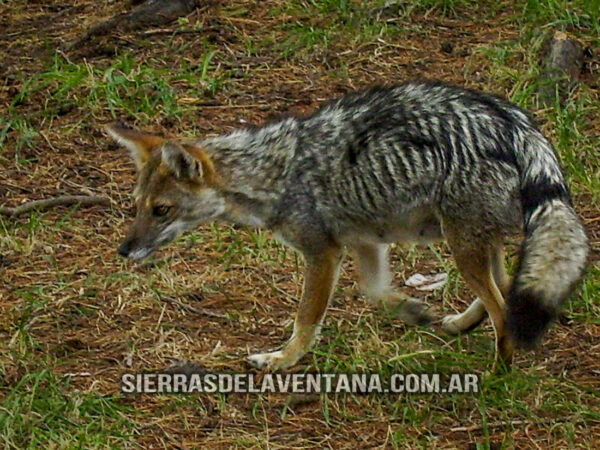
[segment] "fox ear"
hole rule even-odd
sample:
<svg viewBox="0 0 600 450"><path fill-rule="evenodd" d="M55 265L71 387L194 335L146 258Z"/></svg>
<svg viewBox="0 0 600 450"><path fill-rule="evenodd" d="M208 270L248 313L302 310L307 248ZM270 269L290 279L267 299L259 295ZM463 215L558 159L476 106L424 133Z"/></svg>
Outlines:
<svg viewBox="0 0 600 450"><path fill-rule="evenodd" d="M200 154L200 149L192 148L171 141L167 141L162 145L161 150L162 160L166 167L178 178L187 179L198 182L204 177L203 159Z"/></svg>
<svg viewBox="0 0 600 450"><path fill-rule="evenodd" d="M150 158L152 149L159 146L164 141L160 137L141 132L128 127L120 122L110 125L105 128L108 134L118 142L129 150L138 170L140 170Z"/></svg>

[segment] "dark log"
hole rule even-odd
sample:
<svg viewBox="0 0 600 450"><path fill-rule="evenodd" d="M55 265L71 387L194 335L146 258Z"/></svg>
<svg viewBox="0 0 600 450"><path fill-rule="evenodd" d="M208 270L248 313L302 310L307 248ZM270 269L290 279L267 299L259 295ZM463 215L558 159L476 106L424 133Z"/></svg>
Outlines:
<svg viewBox="0 0 600 450"><path fill-rule="evenodd" d="M114 31L130 31L163 25L167 24L180 17L190 13L207 1L199 0L147 0L140 5L129 12L117 15L95 26L88 31L85 36L71 47L74 48L95 37L103 36L111 33Z"/></svg>

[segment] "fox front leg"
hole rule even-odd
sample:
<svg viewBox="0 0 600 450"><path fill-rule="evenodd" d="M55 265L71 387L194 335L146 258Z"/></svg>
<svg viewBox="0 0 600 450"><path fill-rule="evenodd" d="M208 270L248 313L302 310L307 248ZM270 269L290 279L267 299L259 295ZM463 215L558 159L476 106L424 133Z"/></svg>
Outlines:
<svg viewBox="0 0 600 450"><path fill-rule="evenodd" d="M293 334L287 344L280 350L275 352L254 354L248 357L249 364L259 369L266 368L273 370L284 369L293 366L307 352L317 339L320 327L325 314L328 303L336 283L342 258L342 250L334 245L330 245L316 255L306 255L306 265L304 285L304 291L295 320Z"/></svg>

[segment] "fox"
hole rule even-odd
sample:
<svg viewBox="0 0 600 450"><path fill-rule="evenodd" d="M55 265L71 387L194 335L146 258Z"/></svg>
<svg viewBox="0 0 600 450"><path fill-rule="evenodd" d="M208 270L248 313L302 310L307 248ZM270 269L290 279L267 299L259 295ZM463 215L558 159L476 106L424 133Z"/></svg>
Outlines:
<svg viewBox="0 0 600 450"><path fill-rule="evenodd" d="M575 210L556 151L528 113L501 97L436 81L412 81L401 84L366 88L330 101L305 117L288 116L254 127L240 128L226 134L198 139L170 139L139 131L118 122L105 128L110 136L129 150L137 168L137 183L133 194L137 208L135 219L117 252L124 257L140 260L199 224L222 221L269 230L275 238L302 254L305 262L303 290L290 339L278 350L249 355L248 362L258 369L281 370L294 366L317 341L345 252L350 251L357 262L359 288L372 305L411 325L426 325L436 320L426 303L393 289L388 259L390 244L445 241L466 284L476 297L465 311L441 318L441 329L450 334L465 333L480 324L488 312L495 335L493 370L510 367L515 349L535 347L584 274L588 252L587 234ZM511 278L505 267L505 240L517 233L523 236L517 268Z"/></svg>

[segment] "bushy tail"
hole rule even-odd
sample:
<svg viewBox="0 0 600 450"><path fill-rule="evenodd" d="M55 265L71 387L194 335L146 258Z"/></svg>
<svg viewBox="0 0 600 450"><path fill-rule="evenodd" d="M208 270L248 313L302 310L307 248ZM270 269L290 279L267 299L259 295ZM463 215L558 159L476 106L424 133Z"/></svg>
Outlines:
<svg viewBox="0 0 600 450"><path fill-rule="evenodd" d="M506 328L517 347L530 348L534 346L550 323L557 315L561 307L581 277L585 268L588 250L588 243L584 228L572 207L567 187L556 156L551 145L537 130L529 129L518 136L520 143L516 157L521 173L521 198L524 216L525 238L522 245L519 265L508 298Z"/></svg>

